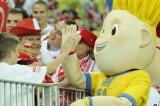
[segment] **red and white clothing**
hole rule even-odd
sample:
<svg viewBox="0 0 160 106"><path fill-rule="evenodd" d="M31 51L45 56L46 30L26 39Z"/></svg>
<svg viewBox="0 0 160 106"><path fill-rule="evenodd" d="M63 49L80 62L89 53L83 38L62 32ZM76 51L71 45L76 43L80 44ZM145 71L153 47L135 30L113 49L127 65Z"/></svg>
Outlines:
<svg viewBox="0 0 160 106"><path fill-rule="evenodd" d="M35 62L39 62L41 58L40 57L39 55L35 57L32 57L27 54L28 53L23 52L19 52L18 55L18 59L17 63L23 65L27 65L31 64Z"/></svg>
<svg viewBox="0 0 160 106"><path fill-rule="evenodd" d="M47 23L47 27L41 30L41 47L43 51L43 48L46 48L47 49L48 38L49 38L50 33L54 28L54 27L48 24Z"/></svg>
<svg viewBox="0 0 160 106"><path fill-rule="evenodd" d="M89 56L91 55L87 55L87 56L80 60L80 68L82 72L99 71L98 70L98 68L96 64L95 65L95 60L94 60ZM52 81L54 82L58 82L56 81L61 82L64 78L64 73L61 65L59 65L59 66L56 70L56 72L51 75Z"/></svg>
<svg viewBox="0 0 160 106"><path fill-rule="evenodd" d="M40 67L42 66L30 67L25 65L13 64L15 65L10 65L6 63L0 63L0 79L5 80L19 81L33 83L42 83L42 82L44 79L47 71L47 67L44 66Z"/></svg>
<svg viewBox="0 0 160 106"><path fill-rule="evenodd" d="M41 30L41 40L42 42L46 40L48 40L49 35L52 30L54 29L54 27L48 24L47 23L47 27Z"/></svg>
<svg viewBox="0 0 160 106"><path fill-rule="evenodd" d="M0 31L2 32L6 32L6 19L9 9L7 4L8 0L0 0Z"/></svg>
<svg viewBox="0 0 160 106"><path fill-rule="evenodd" d="M54 30L54 27L48 24L47 23L47 27L43 29L42 28L41 35L41 50L40 51L41 53L40 58L41 56L41 61L46 64L50 63L52 59L57 57L60 53L60 49L52 50L48 50L47 45L49 36L51 31Z"/></svg>

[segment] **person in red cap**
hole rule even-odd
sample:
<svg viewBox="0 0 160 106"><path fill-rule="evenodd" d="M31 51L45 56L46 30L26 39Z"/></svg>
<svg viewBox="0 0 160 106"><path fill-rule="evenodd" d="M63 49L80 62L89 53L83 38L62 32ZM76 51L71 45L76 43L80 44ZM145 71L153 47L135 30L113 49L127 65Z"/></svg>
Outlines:
<svg viewBox="0 0 160 106"><path fill-rule="evenodd" d="M93 54L93 50L95 42L95 41L97 38L95 34L89 30L85 28L81 28L80 27L79 32L80 30L81 40L77 46L75 50L76 54L77 54L78 58L80 61L81 71L85 72L93 70L91 71L97 71L97 65L96 67Z"/></svg>
<svg viewBox="0 0 160 106"><path fill-rule="evenodd" d="M38 23L35 19L31 18L27 18L29 19L24 19L24 20L18 23L16 23L18 24L9 31L19 37L20 41L20 46L18 51L19 51L18 59L19 59L18 63L21 64L25 64L27 65L32 63L35 62L39 61L39 57L41 44L40 39L40 33L41 31Z"/></svg>
<svg viewBox="0 0 160 106"><path fill-rule="evenodd" d="M68 25L75 24L77 24L72 20L65 20L61 21L58 21L60 22L56 23L54 30L51 31L49 36L48 41L42 43L41 50L41 59L44 64L48 64L53 58L55 59L60 53L61 49L62 35L62 31L60 30L64 29L62 28Z"/></svg>

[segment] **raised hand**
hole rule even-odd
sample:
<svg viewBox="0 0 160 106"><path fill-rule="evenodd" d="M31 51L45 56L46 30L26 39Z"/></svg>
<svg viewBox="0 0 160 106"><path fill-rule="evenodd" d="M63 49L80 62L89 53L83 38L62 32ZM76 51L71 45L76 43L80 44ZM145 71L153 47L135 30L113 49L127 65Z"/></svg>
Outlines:
<svg viewBox="0 0 160 106"><path fill-rule="evenodd" d="M70 25L66 27L67 28L62 29L62 41L61 48L61 52L67 54L71 51L75 50L75 49L79 42L81 38L80 35L77 34L77 29L76 25Z"/></svg>
<svg viewBox="0 0 160 106"><path fill-rule="evenodd" d="M75 25L68 25L62 29L62 44L64 44L64 43L69 36L76 36L77 28L77 26Z"/></svg>

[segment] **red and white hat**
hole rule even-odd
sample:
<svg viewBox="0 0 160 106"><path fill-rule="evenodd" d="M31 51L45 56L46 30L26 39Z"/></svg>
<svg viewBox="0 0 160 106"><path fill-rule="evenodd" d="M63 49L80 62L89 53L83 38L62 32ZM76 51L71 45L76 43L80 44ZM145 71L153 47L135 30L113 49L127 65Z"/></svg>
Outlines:
<svg viewBox="0 0 160 106"><path fill-rule="evenodd" d="M38 23L36 19L32 18L28 18L26 19L25 19L22 21L18 23L17 24L17 25L10 30L10 32L18 36L28 35L33 34L38 34L42 31L41 30Z"/></svg>
<svg viewBox="0 0 160 106"><path fill-rule="evenodd" d="M80 28L79 30L80 32L82 42L83 41L90 46L94 48L94 45L97 38L95 34L89 30L85 28Z"/></svg>

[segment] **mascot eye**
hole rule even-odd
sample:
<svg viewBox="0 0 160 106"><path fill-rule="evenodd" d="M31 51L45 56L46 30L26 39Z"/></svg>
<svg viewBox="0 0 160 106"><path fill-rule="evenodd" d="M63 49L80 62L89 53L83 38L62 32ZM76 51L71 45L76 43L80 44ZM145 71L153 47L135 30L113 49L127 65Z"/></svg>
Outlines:
<svg viewBox="0 0 160 106"><path fill-rule="evenodd" d="M117 33L118 29L118 25L116 24L115 24L112 29L112 36L113 36Z"/></svg>

